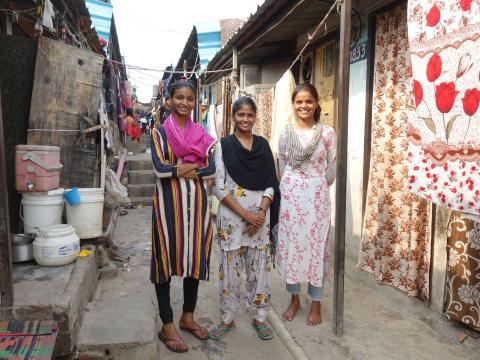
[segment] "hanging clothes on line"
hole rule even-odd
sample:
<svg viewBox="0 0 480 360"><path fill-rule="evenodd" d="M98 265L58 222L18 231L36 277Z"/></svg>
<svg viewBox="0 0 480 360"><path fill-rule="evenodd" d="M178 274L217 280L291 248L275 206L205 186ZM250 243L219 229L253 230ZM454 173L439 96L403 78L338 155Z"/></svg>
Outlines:
<svg viewBox="0 0 480 360"><path fill-rule="evenodd" d="M412 66L412 92L415 104L409 114L409 151L410 163L408 176L412 192L438 205L469 214L480 215L480 114L478 110L480 99L479 73L480 69L480 4L476 2L445 0L428 1L409 0L408 32Z"/></svg>
<svg viewBox="0 0 480 360"><path fill-rule="evenodd" d="M480 331L480 280L479 276L480 262L480 223L467 218L464 214L457 212L452 212L449 222L447 244L447 276L445 290L445 298L444 311L448 319L462 322L476 331Z"/></svg>
<svg viewBox="0 0 480 360"><path fill-rule="evenodd" d="M409 104L409 62L407 32L407 10L405 4L378 15L376 20L374 87L373 91L372 134L370 169L361 247L358 268L374 275L379 283L390 285L405 292L410 296L429 297L429 276L431 247L430 226L431 211L428 202L410 193L408 187L408 160L406 156L408 144L407 135L407 126L408 110L400 104Z"/></svg>
<svg viewBox="0 0 480 360"><path fill-rule="evenodd" d="M216 138L219 139L224 136L223 133L223 106L221 103L217 105L213 105L215 106L214 117L214 121L216 133L217 134Z"/></svg>
<svg viewBox="0 0 480 360"><path fill-rule="evenodd" d="M295 81L292 72L288 70L275 85L274 94L272 114L272 125L270 143L271 148L274 155L278 154L278 144L281 133L287 124L292 124L295 120L295 114L293 109L291 96L295 87Z"/></svg>
<svg viewBox="0 0 480 360"><path fill-rule="evenodd" d="M257 106L257 118L255 126L255 134L261 136L270 141L272 129L272 118L273 96L274 90L273 88L267 92L262 93L254 96L254 100Z"/></svg>
<svg viewBox="0 0 480 360"><path fill-rule="evenodd" d="M213 137L217 140L218 140L218 137L216 129L215 116L215 105L211 104L208 109L208 120L207 118L208 127L207 132Z"/></svg>
<svg viewBox="0 0 480 360"><path fill-rule="evenodd" d="M230 77L225 77L223 83L223 94L222 98L223 110L223 117L222 115L223 123L223 136L227 136L233 133L233 129L231 121L232 99L232 95L233 91L232 84Z"/></svg>

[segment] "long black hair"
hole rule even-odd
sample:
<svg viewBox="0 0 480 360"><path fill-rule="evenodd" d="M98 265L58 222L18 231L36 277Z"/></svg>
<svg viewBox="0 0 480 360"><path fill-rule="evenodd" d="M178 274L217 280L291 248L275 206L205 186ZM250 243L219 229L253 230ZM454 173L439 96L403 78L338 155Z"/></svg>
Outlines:
<svg viewBox="0 0 480 360"><path fill-rule="evenodd" d="M304 83L296 86L292 94L292 103L294 102L296 97L300 92L305 91L310 93L314 99L316 103L317 106L314 113L314 118L315 122L319 122L321 113L321 108L319 104L318 105L319 99L319 97L318 92L315 86L309 83Z"/></svg>
<svg viewBox="0 0 480 360"><path fill-rule="evenodd" d="M196 90L194 85L189 81L185 79L182 79L177 81L172 85L171 85L169 93L171 99L171 97L173 97L176 91L182 88L188 88L192 90L195 95L196 95Z"/></svg>
<svg viewBox="0 0 480 360"><path fill-rule="evenodd" d="M232 108L232 114L233 116L238 112L241 107L245 106L249 107L253 110L256 115L257 111L257 107L254 101L254 100L249 97L245 96L239 98L233 103Z"/></svg>

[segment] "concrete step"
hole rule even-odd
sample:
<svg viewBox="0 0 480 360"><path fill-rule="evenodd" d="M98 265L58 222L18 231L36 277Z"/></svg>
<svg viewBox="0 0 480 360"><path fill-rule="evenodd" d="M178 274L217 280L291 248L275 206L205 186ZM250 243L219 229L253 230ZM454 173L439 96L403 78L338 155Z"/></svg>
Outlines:
<svg viewBox="0 0 480 360"><path fill-rule="evenodd" d="M152 192L152 196L146 197L130 197L131 204L135 205L152 206L153 204L153 194Z"/></svg>
<svg viewBox="0 0 480 360"><path fill-rule="evenodd" d="M120 360L143 359L159 359L159 342L157 338L158 328L158 319L156 315L158 311L154 302L153 287L148 282L148 266L131 266L128 272L118 270L114 265L110 265L102 270L103 275L99 281L93 300L87 306L85 315L80 332L78 344L78 359L113 359Z"/></svg>
<svg viewBox="0 0 480 360"><path fill-rule="evenodd" d="M53 267L43 267L33 263L13 264L13 274L15 301L14 308L14 318L18 320L32 320L37 319L58 321L59 333L56 343L55 353L58 357L70 359L78 342L80 326L84 315L85 307L93 296L97 285L98 274L97 269L97 252L94 246L87 245L82 248L93 252L87 257L78 258L75 263L63 266Z"/></svg>
<svg viewBox="0 0 480 360"><path fill-rule="evenodd" d="M132 152L134 154L146 153L146 146L140 143L127 143L126 146L128 152Z"/></svg>
<svg viewBox="0 0 480 360"><path fill-rule="evenodd" d="M130 198L135 197L150 197L154 194L155 184L133 184L128 186L128 193Z"/></svg>
<svg viewBox="0 0 480 360"><path fill-rule="evenodd" d="M134 170L128 171L128 174L129 184L154 184L155 182L155 175L154 171L150 169L151 170Z"/></svg>
<svg viewBox="0 0 480 360"><path fill-rule="evenodd" d="M145 170L150 170L150 172L153 168L152 161L151 159L147 159L143 160L131 160L127 161L126 165L128 170L130 171Z"/></svg>

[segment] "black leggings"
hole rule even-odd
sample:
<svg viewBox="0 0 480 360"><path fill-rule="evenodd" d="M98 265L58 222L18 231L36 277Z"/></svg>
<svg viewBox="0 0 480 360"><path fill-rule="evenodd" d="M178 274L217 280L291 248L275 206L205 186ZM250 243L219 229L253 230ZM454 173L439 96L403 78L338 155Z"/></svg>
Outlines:
<svg viewBox="0 0 480 360"><path fill-rule="evenodd" d="M164 325L168 324L173 323L173 311L171 307L170 300L170 281L160 284L155 284L155 288L159 309L160 317ZM191 277L185 277L183 283L184 300L183 311L185 312L189 312L193 313L195 309L197 301L198 289L199 284L199 280Z"/></svg>

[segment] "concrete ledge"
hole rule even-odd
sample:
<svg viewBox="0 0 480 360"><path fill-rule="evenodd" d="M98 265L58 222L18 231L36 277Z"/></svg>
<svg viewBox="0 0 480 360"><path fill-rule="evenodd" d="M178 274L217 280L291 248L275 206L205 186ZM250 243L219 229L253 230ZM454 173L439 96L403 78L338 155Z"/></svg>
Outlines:
<svg viewBox="0 0 480 360"><path fill-rule="evenodd" d="M84 308L92 297L96 287L98 275L97 268L97 254L94 246L89 245L81 249L87 249L92 251L92 255L85 258L78 258L74 264L58 267L43 267L31 264L25 265L14 265L14 292L15 296L14 307L14 318L20 320L56 320L59 326L59 335L56 346L56 356L64 356L72 353L77 343L79 330L84 313Z"/></svg>

